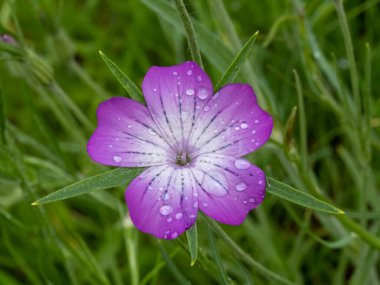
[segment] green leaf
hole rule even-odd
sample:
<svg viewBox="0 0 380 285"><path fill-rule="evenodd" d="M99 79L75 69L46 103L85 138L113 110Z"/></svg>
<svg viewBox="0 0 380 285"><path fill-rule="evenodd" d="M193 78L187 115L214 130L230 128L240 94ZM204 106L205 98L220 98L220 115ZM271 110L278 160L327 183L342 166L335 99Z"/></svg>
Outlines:
<svg viewBox="0 0 380 285"><path fill-rule="evenodd" d="M188 242L188 246L191 258L191 265L192 267L195 263L197 258L198 250L198 240L197 227L196 222L190 229L186 231L187 240Z"/></svg>
<svg viewBox="0 0 380 285"><path fill-rule="evenodd" d="M315 210L332 214L344 214L344 212L336 207L316 198L309 194L300 191L286 184L276 180L272 178L267 178L268 183L267 192L278 197L307 208L313 209Z"/></svg>
<svg viewBox="0 0 380 285"><path fill-rule="evenodd" d="M121 185L125 185L135 178L138 174L142 172L143 168L118 168L113 170L90 177L65 187L50 194L37 201L33 202L32 205L38 205L57 201L62 200L89 193L94 191L99 190L116 187Z"/></svg>
<svg viewBox="0 0 380 285"><path fill-rule="evenodd" d="M132 99L141 103L144 103L144 98L142 93L140 90L126 74L110 59L101 51L98 52L112 73L121 84L128 93Z"/></svg>
<svg viewBox="0 0 380 285"><path fill-rule="evenodd" d="M237 55L233 60L218 82L215 87L215 90L217 90L227 83L233 82L249 55L256 41L257 35L258 35L258 31L254 33L244 45Z"/></svg>
<svg viewBox="0 0 380 285"><path fill-rule="evenodd" d="M5 133L5 119L4 102L2 93L0 90L0 139L2 143L5 143L5 138L6 140Z"/></svg>

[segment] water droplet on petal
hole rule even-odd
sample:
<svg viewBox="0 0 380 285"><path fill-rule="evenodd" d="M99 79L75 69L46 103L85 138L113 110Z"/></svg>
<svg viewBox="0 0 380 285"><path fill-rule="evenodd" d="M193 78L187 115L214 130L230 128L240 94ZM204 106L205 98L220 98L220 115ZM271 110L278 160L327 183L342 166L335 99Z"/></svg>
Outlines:
<svg viewBox="0 0 380 285"><path fill-rule="evenodd" d="M241 129L239 127L235 127L236 132L237 131Z"/></svg>
<svg viewBox="0 0 380 285"><path fill-rule="evenodd" d="M259 123L259 120L255 120L254 123L257 124Z"/></svg>
<svg viewBox="0 0 380 285"><path fill-rule="evenodd" d="M155 88L152 90L156 92L157 90L157 88Z"/></svg>
<svg viewBox="0 0 380 285"><path fill-rule="evenodd" d="M251 132L253 135L256 134L256 130L252 130L252 132Z"/></svg>
<svg viewBox="0 0 380 285"><path fill-rule="evenodd" d="M240 127L243 129L247 129L248 128L248 124L246 122L242 122L244 123L241 123Z"/></svg>
<svg viewBox="0 0 380 285"><path fill-rule="evenodd" d="M239 158L241 159L236 159L234 163L235 167L238 169L245 170L243 169L247 169L250 167L250 163L247 160L243 159Z"/></svg>
<svg viewBox="0 0 380 285"><path fill-rule="evenodd" d="M198 82L202 81L202 78L200 74L199 76L198 74L197 79Z"/></svg>
<svg viewBox="0 0 380 285"><path fill-rule="evenodd" d="M264 183L263 182L262 180L258 180L260 181L258 182L260 185Z"/></svg>
<svg viewBox="0 0 380 285"><path fill-rule="evenodd" d="M173 207L169 205L165 205L161 207L160 210L159 209L161 215L166 216L173 212Z"/></svg>
<svg viewBox="0 0 380 285"><path fill-rule="evenodd" d="M206 99L207 98L209 94L208 90L204 87L200 87L198 91L198 97L203 100L204 99Z"/></svg>
<svg viewBox="0 0 380 285"><path fill-rule="evenodd" d="M178 237L178 233L177 232L173 232L171 236L173 238L174 238Z"/></svg>
<svg viewBox="0 0 380 285"><path fill-rule="evenodd" d="M114 146L111 144L110 143L109 148L112 148Z"/></svg>
<svg viewBox="0 0 380 285"><path fill-rule="evenodd" d="M198 207L198 202L194 202L193 207L196 208Z"/></svg>
<svg viewBox="0 0 380 285"><path fill-rule="evenodd" d="M192 75L192 70L188 70L187 73L187 75Z"/></svg>
<svg viewBox="0 0 380 285"><path fill-rule="evenodd" d="M228 186L227 180L223 173L221 171L217 170L211 170L204 174L202 184L203 189L208 193L213 195L217 197L222 197L226 195L227 194Z"/></svg>
<svg viewBox="0 0 380 285"><path fill-rule="evenodd" d="M178 74L175 70L172 74L175 76L179 75Z"/></svg>
<svg viewBox="0 0 380 285"><path fill-rule="evenodd" d="M181 219L183 217L183 213L180 212L176 214L175 217L177 220Z"/></svg>
<svg viewBox="0 0 380 285"><path fill-rule="evenodd" d="M155 131L153 129L149 129L149 133L152 135L156 135Z"/></svg>
<svg viewBox="0 0 380 285"><path fill-rule="evenodd" d="M146 188L149 190L153 190L154 188L150 185Z"/></svg>
<svg viewBox="0 0 380 285"><path fill-rule="evenodd" d="M172 218L167 218L167 222L170 223L172 222Z"/></svg>
<svg viewBox="0 0 380 285"><path fill-rule="evenodd" d="M186 90L185 93L185 94L190 96L194 95L195 92L194 89L190 88Z"/></svg>
<svg viewBox="0 0 380 285"><path fill-rule="evenodd" d="M113 155L113 160L117 163L121 162L122 160L122 158L120 156L116 155L114 157Z"/></svg>
<svg viewBox="0 0 380 285"><path fill-rule="evenodd" d="M240 183L235 186L235 189L238 191L244 191L246 189L247 185L243 182Z"/></svg>
<svg viewBox="0 0 380 285"><path fill-rule="evenodd" d="M211 109L210 108L209 106L205 106L204 109L205 112L207 112Z"/></svg>
<svg viewBox="0 0 380 285"><path fill-rule="evenodd" d="M255 201L255 199L253 198L249 198L249 202L254 203Z"/></svg>
<svg viewBox="0 0 380 285"><path fill-rule="evenodd" d="M207 203L203 203L203 206L206 207L209 205Z"/></svg>

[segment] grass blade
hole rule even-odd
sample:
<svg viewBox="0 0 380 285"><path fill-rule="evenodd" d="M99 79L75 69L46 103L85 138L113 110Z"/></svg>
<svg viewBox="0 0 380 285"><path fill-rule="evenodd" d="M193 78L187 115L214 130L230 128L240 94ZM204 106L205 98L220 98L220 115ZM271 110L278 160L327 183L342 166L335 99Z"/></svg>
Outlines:
<svg viewBox="0 0 380 285"><path fill-rule="evenodd" d="M132 99L141 103L144 103L144 98L142 93L140 90L126 74L110 59L101 51L98 52L112 73L121 84L128 93L129 95Z"/></svg>
<svg viewBox="0 0 380 285"><path fill-rule="evenodd" d="M198 238L197 227L195 223L190 229L186 231L186 234L188 242L188 246L191 258L191 265L192 267L195 263L197 259L198 249Z"/></svg>
<svg viewBox="0 0 380 285"><path fill-rule="evenodd" d="M50 194L37 201L33 202L32 205L38 205L62 200L85 194L98 190L100 190L115 187L129 183L132 180L144 169L140 168L118 168L113 170L90 177L65 187Z"/></svg>
<svg viewBox="0 0 380 285"><path fill-rule="evenodd" d="M5 133L5 112L3 96L1 90L0 91L0 139L2 143L5 143L5 138L6 140Z"/></svg>
<svg viewBox="0 0 380 285"><path fill-rule="evenodd" d="M258 31L252 35L242 48L237 55L233 60L216 85L214 90L217 90L227 83L233 82L241 68L250 54L251 51L255 43L258 33Z"/></svg>
<svg viewBox="0 0 380 285"><path fill-rule="evenodd" d="M268 182L267 192L278 197L299 205L308 208L319 211L332 214L344 214L344 212L336 207L316 198L309 194L300 191L286 184L276 180L272 178L267 178Z"/></svg>

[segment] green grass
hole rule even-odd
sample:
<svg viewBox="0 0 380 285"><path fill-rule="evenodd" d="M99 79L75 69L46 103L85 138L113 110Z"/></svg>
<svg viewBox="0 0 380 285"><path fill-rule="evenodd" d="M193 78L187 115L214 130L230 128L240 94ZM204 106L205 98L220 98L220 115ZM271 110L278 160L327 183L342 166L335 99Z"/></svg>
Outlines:
<svg viewBox="0 0 380 285"><path fill-rule="evenodd" d="M184 2L190 18L183 9L177 13L182 1L150 0L111 1L89 0L80 1L2 0L0 4L0 34L11 34L19 43L16 48L0 42L0 284L293 284L379 284L380 216L380 101L379 97L380 57L380 13L378 0L353 1L291 0L245 1L197 0ZM247 158L263 169L268 176L268 194L262 206L252 212L240 227L219 225L203 216L197 220L197 230L172 241L161 241L137 231L128 219L124 196L125 185L140 171L112 170L91 161L86 152L86 142L96 126L96 108L99 103L113 96L130 96L140 100L140 86L145 73L151 65L174 65L193 58L202 63L214 82L244 82L253 85L260 104L275 118L275 128L270 142ZM38 199L41 205L31 206ZM340 209L345 213L335 215Z"/></svg>

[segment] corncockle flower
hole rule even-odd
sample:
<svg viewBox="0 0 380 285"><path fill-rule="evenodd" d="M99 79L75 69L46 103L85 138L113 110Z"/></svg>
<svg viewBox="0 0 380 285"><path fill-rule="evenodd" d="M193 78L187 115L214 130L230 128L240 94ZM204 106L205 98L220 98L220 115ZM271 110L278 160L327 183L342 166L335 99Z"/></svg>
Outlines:
<svg viewBox="0 0 380 285"><path fill-rule="evenodd" d="M252 88L245 84L228 84L213 95L213 86L207 74L195 62L187 62L179 65L168 67L152 67L145 76L142 87L147 107L131 99L118 97L110 99L99 105L97 112L98 126L88 143L88 153L94 161L107 165L123 167L148 167L129 184L125 196L132 222L140 230L160 238L169 239L175 238L191 227L195 221L199 210L219 222L231 225L240 225L250 210L257 207L263 200L265 194L266 180L263 171L241 157L261 147L268 139L272 131L273 123L271 116L262 110L258 105Z"/></svg>

